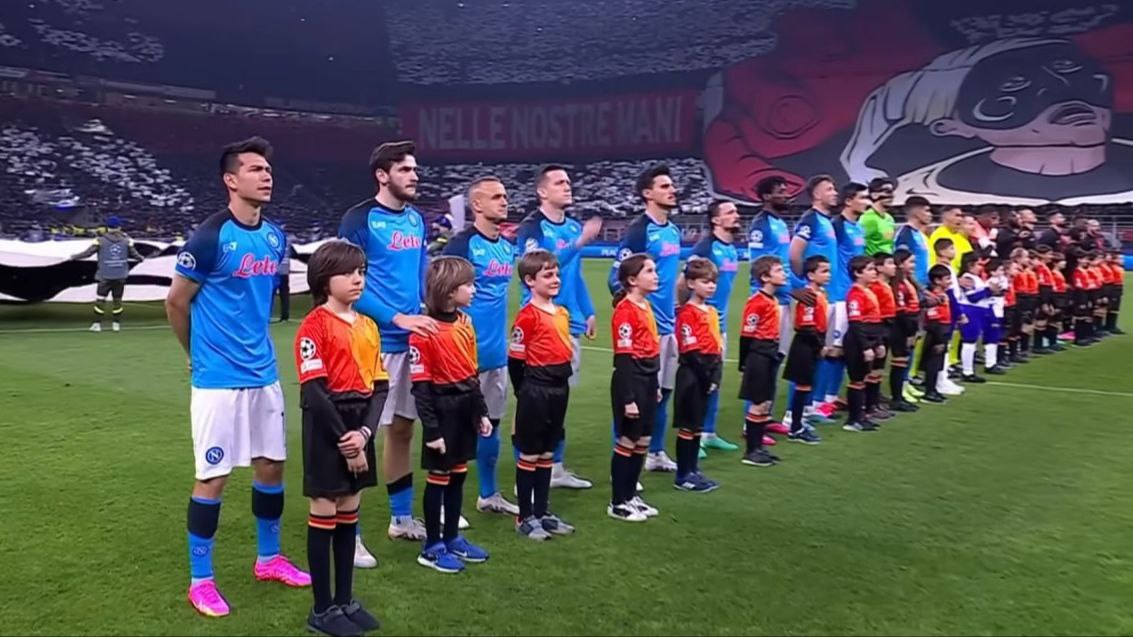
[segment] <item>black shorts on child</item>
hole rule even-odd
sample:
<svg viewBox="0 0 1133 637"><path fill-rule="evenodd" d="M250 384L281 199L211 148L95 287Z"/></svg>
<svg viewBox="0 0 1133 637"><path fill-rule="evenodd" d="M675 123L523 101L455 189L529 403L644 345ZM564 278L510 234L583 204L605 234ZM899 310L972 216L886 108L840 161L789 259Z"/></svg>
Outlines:
<svg viewBox="0 0 1133 637"><path fill-rule="evenodd" d="M565 436L565 419L569 396L569 385L565 382L561 385L538 384L527 379L516 393L516 412L514 430L512 437L513 444L522 454L535 455L550 453Z"/></svg>
<svg viewBox="0 0 1133 637"><path fill-rule="evenodd" d="M659 380L656 374L643 375L635 373L631 380L634 401L638 409L639 417L626 417L625 412L625 405L617 391L612 378L611 385L611 395L614 426L615 432L618 437L624 437L636 441L651 431L658 403Z"/></svg>
<svg viewBox="0 0 1133 637"><path fill-rule="evenodd" d="M814 330L797 331L792 340L785 363L783 377L787 381L806 386L812 386L824 343L824 337Z"/></svg>
<svg viewBox="0 0 1133 637"><path fill-rule="evenodd" d="M434 394L434 408L439 421L440 431L445 443L445 450L443 454L436 450L428 448L426 436L422 436L421 467L429 471L449 471L475 457L479 433L478 403L480 397L468 392L448 394Z"/></svg>
<svg viewBox="0 0 1133 637"><path fill-rule="evenodd" d="M304 409L302 419L303 493L305 497L330 499L355 493L377 484L375 450L373 441L368 442L362 453L367 457L368 470L356 475L347 468L346 460L338 448L338 442L327 427L315 425L313 411ZM370 401L360 398L335 401L337 412L348 429L359 429Z"/></svg>
<svg viewBox="0 0 1133 637"><path fill-rule="evenodd" d="M757 404L773 401L775 393L777 369L781 359L777 342L767 341L756 341L748 353L744 366L739 398Z"/></svg>

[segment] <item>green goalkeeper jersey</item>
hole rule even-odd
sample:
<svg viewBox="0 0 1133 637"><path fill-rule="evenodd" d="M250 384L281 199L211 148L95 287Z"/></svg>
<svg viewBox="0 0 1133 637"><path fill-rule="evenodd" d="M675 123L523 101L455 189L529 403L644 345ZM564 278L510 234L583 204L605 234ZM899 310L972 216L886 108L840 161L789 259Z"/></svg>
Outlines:
<svg viewBox="0 0 1133 637"><path fill-rule="evenodd" d="M896 225L894 217L888 213L883 213L871 208L861 216L859 223L865 235L865 251L867 255L873 255L882 252L892 254L894 249L894 242L896 231Z"/></svg>

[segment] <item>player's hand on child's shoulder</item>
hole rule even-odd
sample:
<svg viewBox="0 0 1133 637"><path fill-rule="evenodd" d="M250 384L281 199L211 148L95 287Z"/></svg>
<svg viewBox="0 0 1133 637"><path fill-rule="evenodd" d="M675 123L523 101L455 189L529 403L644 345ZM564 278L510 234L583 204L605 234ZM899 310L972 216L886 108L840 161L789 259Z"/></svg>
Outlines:
<svg viewBox="0 0 1133 637"><path fill-rule="evenodd" d="M414 315L398 314L393 319L394 326L422 337L433 335L439 332L436 320L430 317L422 315Z"/></svg>
<svg viewBox="0 0 1133 637"><path fill-rule="evenodd" d="M798 288L790 292L790 296L800 303L807 307L811 307L815 305L817 301L817 297L815 293L808 288Z"/></svg>

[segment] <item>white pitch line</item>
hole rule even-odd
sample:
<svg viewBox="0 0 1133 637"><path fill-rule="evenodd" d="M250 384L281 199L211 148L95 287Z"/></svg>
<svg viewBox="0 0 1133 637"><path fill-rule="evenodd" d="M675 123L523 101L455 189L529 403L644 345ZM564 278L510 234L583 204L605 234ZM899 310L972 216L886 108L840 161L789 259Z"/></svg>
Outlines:
<svg viewBox="0 0 1133 637"><path fill-rule="evenodd" d="M997 381L988 381L987 385L995 385L1015 388L1068 393L1072 393L1133 398L1133 393L1125 392L1078 388L1026 384ZM611 353L614 351L607 348L588 346L581 346L581 349ZM724 359L728 363L738 363L738 360L732 359Z"/></svg>

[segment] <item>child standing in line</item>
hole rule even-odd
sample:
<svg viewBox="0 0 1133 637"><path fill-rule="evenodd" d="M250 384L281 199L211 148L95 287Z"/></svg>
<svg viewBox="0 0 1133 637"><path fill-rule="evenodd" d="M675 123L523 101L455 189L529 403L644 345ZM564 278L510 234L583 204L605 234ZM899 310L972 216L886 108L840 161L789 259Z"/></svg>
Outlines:
<svg viewBox="0 0 1133 637"><path fill-rule="evenodd" d="M949 294L952 287L952 274L948 266L938 263L929 270L930 289L926 293L925 336L921 364L925 377L925 394L921 399L926 402L939 404L946 402L946 397L937 390L937 382L945 367L946 350L951 339L953 322Z"/></svg>
<svg viewBox="0 0 1133 637"><path fill-rule="evenodd" d="M614 342L614 369L611 381L611 399L616 440L611 460L611 477L612 497L607 509L608 517L627 522L643 522L659 513L657 509L646 504L635 492L651 439L652 424L661 395L658 374L660 370L660 341L656 321L646 295L658 290L659 280L655 262L646 254L638 253L622 260L617 272L620 289L614 297L614 311L611 319Z"/></svg>
<svg viewBox="0 0 1133 637"><path fill-rule="evenodd" d="M880 319L880 343L884 345L886 353L874 359L866 379L866 417L875 422L882 422L890 419L895 415L882 405L881 386L888 354L893 351L893 342L897 311L896 297L891 283L897 272L896 262L892 255L884 252L873 254L877 277L869 286L870 291L874 293L878 303Z"/></svg>
<svg viewBox="0 0 1133 637"><path fill-rule="evenodd" d="M874 361L886 355L881 326L880 310L876 295L869 288L877 279L877 270L871 257L857 255L849 263L850 274L854 282L847 296L847 313L849 321L849 329L844 342L844 349L849 379L848 404L848 418L842 429L853 432L872 432L878 430L879 425L866 415L866 376L871 373Z"/></svg>
<svg viewBox="0 0 1133 637"><path fill-rule="evenodd" d="M1108 296L1109 304L1106 320L1106 332L1114 335L1122 335L1126 333L1118 326L1118 314L1123 294L1125 272L1123 255L1120 249L1114 249L1109 254L1110 287Z"/></svg>
<svg viewBox="0 0 1133 637"><path fill-rule="evenodd" d="M716 294L718 270L712 262L706 259L691 259L686 265L684 276L685 290L681 290L681 297L688 296L676 315L676 332L678 340L679 362L675 383L673 427L677 429L677 470L674 485L677 490L703 493L718 489L719 483L704 476L699 470L698 457L702 429L708 410L709 396L718 390L722 375L723 340L718 312L708 301Z"/></svg>
<svg viewBox="0 0 1133 637"><path fill-rule="evenodd" d="M426 540L417 560L419 564L442 573L463 572L466 563L483 563L490 557L485 550L467 541L458 531L468 461L476 456L477 435L491 436L492 427L479 381L476 336L470 318L460 310L472 304L475 272L471 263L461 257L444 256L431 260L426 273L426 306L429 316L437 321L438 333L425 336L412 334L409 341L412 391L423 428L421 464L428 473L424 497ZM441 518L443 508L444 513L443 534Z"/></svg>
<svg viewBox="0 0 1133 637"><path fill-rule="evenodd" d="M335 240L321 245L310 258L307 275L315 306L300 325L294 342L302 409L302 449L304 472L304 495L309 498L307 549L314 603L307 620L308 629L322 634L347 637L378 629L381 623L353 597L354 548L361 490L377 485L373 439L388 391L388 377L381 364L379 330L372 319L356 312L353 307L364 287L366 258L361 249L347 242ZM334 574L332 595L332 562Z"/></svg>
<svg viewBox="0 0 1133 637"><path fill-rule="evenodd" d="M796 303L794 325L795 333L788 354L783 378L795 384L795 392L792 398L789 441L812 445L820 444L822 439L809 424L804 424L804 407L809 401L818 364L829 352L825 344L829 304L823 287L829 282L831 275L830 261L824 256L814 255L805 260L803 268L809 290L814 294L815 304Z"/></svg>
<svg viewBox="0 0 1133 637"><path fill-rule="evenodd" d="M768 255L757 258L751 265L752 279L759 282L759 288L745 304L741 320L740 369L742 376L739 398L749 403L745 413L745 454L741 462L750 466L769 467L777 463L779 458L765 449L763 439L771 419L770 411L775 389L775 377L781 356L778 345L780 336L781 309L775 295L778 289L787 284L787 276L782 263L778 257Z"/></svg>
<svg viewBox="0 0 1133 637"><path fill-rule="evenodd" d="M906 249L899 249L894 252L895 274L891 282L896 308L896 315L890 340L891 364L889 384L890 388L890 410L894 412L918 412L918 406L906 396L905 385L911 356L914 350L920 326L920 291L915 280L917 261L914 253Z"/></svg>

